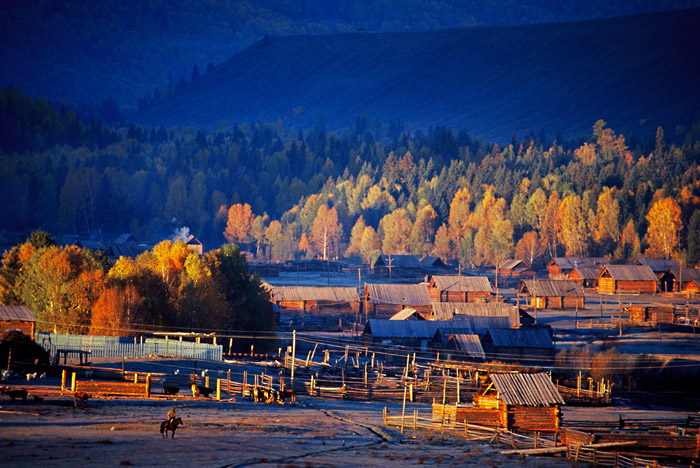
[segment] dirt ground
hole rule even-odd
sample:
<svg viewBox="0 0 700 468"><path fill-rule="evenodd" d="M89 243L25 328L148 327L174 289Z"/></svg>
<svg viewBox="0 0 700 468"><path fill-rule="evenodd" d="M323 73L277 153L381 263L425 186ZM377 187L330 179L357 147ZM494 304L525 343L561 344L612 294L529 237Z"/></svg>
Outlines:
<svg viewBox="0 0 700 468"><path fill-rule="evenodd" d="M86 409L74 408L72 398L55 393L61 384L57 377L51 377L34 389L34 394L45 393L44 401L35 402L31 395L26 403L12 401L6 396L0 396L0 459L3 467L39 466L64 467L86 466L97 467L127 466L278 467L381 467L434 466L522 467L535 465L545 467L566 466L569 462L560 458L530 458L499 454L503 447L469 442L454 436L443 436L438 432L406 430L404 434L394 428L383 427L381 410L386 406L391 414L401 414L400 403L346 401L300 397L295 405L269 405L253 402L241 397L223 401L180 395L176 398L138 399L89 399ZM184 423L172 438L163 439L159 431L160 424L173 406ZM187 362L155 360L127 363L129 371L139 367L149 372L164 368L186 368ZM407 415L416 409L425 416L431 411L428 403L407 406ZM27 384L19 380L16 385Z"/></svg>

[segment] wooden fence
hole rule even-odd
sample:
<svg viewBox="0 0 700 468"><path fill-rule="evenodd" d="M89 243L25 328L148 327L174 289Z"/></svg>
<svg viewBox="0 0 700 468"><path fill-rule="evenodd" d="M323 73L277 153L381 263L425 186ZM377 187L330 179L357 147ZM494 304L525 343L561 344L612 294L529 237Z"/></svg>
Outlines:
<svg viewBox="0 0 700 468"><path fill-rule="evenodd" d="M223 347L218 345L166 339L137 337L131 338L105 336L60 334L37 332L34 340L48 351L51 357L56 356L57 350L77 350L89 352L92 358L115 357L124 357L135 358L147 356L178 357L190 359L211 360L223 360Z"/></svg>

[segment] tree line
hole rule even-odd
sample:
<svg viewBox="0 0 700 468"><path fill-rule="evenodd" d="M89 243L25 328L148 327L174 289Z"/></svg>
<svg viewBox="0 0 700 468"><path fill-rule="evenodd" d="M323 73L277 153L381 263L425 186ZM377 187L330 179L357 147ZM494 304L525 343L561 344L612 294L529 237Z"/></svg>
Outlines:
<svg viewBox="0 0 700 468"><path fill-rule="evenodd" d="M185 226L207 245L220 245L224 239L249 245L259 259L328 258L356 257L365 261L378 253L436 255L468 265L497 264L512 256L536 263L558 255L598 255L625 262L644 254L680 258L685 265L696 265L700 259L700 171L700 126L677 130L669 140L660 126L653 141L627 140L598 120L589 135L572 141L547 141L545 135L529 135L505 144L489 143L443 126L408 133L400 122L382 123L360 116L352 127L340 132L327 131L322 122L307 130L286 129L282 123L228 125L222 122L210 130L128 126L113 128L97 122L84 123L70 110L55 108L41 99L32 100L11 89L0 92L0 191L7 205L0 215L5 228L18 231L41 227L54 231L102 235L107 240L127 231L144 240L168 238L173 229Z"/></svg>

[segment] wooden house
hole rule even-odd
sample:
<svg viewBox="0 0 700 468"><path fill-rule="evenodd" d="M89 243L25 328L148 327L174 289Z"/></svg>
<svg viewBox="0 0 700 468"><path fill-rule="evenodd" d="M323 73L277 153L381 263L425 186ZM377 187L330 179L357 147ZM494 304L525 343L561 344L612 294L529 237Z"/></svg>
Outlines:
<svg viewBox="0 0 700 468"><path fill-rule="evenodd" d="M496 328L490 328L482 338L481 342L488 359L493 360L512 362L517 362L528 365L551 364L554 358L555 352L551 329L550 327L532 327L518 329Z"/></svg>
<svg viewBox="0 0 700 468"><path fill-rule="evenodd" d="M474 359L483 361L485 358L485 353L478 335L474 333L447 333L444 338L445 340L445 349L452 352L448 353L447 359L463 358L470 359Z"/></svg>
<svg viewBox="0 0 700 468"><path fill-rule="evenodd" d="M601 270L601 267L579 267L572 270L569 274L567 278L569 280L575 281L580 284L582 288L587 289L596 289L598 285L598 276Z"/></svg>
<svg viewBox="0 0 700 468"><path fill-rule="evenodd" d="M407 307L411 307L427 317L430 313L430 298L426 283L405 285L403 284L366 284L362 299L363 309L366 317L387 318Z"/></svg>
<svg viewBox="0 0 700 468"><path fill-rule="evenodd" d="M503 303L458 303L432 302L431 307L433 312L432 316L434 320L440 320L469 321L470 325L474 330L481 329L485 330L489 328L519 328L521 325L521 317L520 308L516 306Z"/></svg>
<svg viewBox="0 0 700 468"><path fill-rule="evenodd" d="M408 346L427 350L431 344L439 328L448 328L452 326L452 322L417 320L399 320L377 319L370 319L365 326L363 334L364 341L370 343L387 345L388 344Z"/></svg>
<svg viewBox="0 0 700 468"><path fill-rule="evenodd" d="M434 256L426 256L420 260L421 267L424 273L443 272L450 270L450 268L440 257Z"/></svg>
<svg viewBox="0 0 700 468"><path fill-rule="evenodd" d="M193 235L189 235L187 238L183 239L183 242L189 250L198 255L203 255L203 244Z"/></svg>
<svg viewBox="0 0 700 468"><path fill-rule="evenodd" d="M681 270L680 268L671 269L660 277L660 291L671 291L696 294L700 291L700 269L690 268L685 268Z"/></svg>
<svg viewBox="0 0 700 468"><path fill-rule="evenodd" d="M552 381L549 375L545 373L526 374L522 373L507 373L501 374L491 373L474 398L474 405L479 408L486 409L498 409L500 416L500 427L516 432L548 432L555 433L559 431L561 415L560 408L564 401Z"/></svg>
<svg viewBox="0 0 700 468"><path fill-rule="evenodd" d="M584 305L584 295L582 287L577 282L569 280L524 280L517 295L519 303L522 297L524 301L523 304L528 305L532 308L543 309L571 309L578 308L583 309Z"/></svg>
<svg viewBox="0 0 700 468"><path fill-rule="evenodd" d="M527 263L522 260L516 259L511 259L504 262L498 269L498 275L504 277L522 278L526 277L535 278L536 273Z"/></svg>
<svg viewBox="0 0 700 468"><path fill-rule="evenodd" d="M648 265L605 265L601 271L598 278L598 291L602 294L610 294L625 293L638 294L645 293L652 294L656 292L657 284L657 277Z"/></svg>
<svg viewBox="0 0 700 468"><path fill-rule="evenodd" d="M11 330L17 330L34 340L36 329L36 319L35 317L27 306L14 306L0 305L0 336Z"/></svg>
<svg viewBox="0 0 700 468"><path fill-rule="evenodd" d="M654 273L659 277L667 272L672 269L678 269L679 267L678 263L674 260L670 259L654 258L641 258L634 262L634 265L644 265L649 266Z"/></svg>
<svg viewBox="0 0 700 468"><path fill-rule="evenodd" d="M609 261L603 257L555 257L547 264L548 275L549 279L556 280L567 279L570 273L577 268L593 268L609 264Z"/></svg>
<svg viewBox="0 0 700 468"><path fill-rule="evenodd" d="M423 272L420 261L416 255L379 255L370 265L375 275L383 277L418 277L422 276Z"/></svg>
<svg viewBox="0 0 700 468"><path fill-rule="evenodd" d="M356 288L352 287L315 287L293 286L287 286L283 287L270 287L270 291L272 302L281 308L301 311L302 313L309 312L314 312L330 314L337 314L358 313L360 306L360 299Z"/></svg>
<svg viewBox="0 0 700 468"><path fill-rule="evenodd" d="M437 302L456 302L460 303L471 302L486 302L493 292L493 288L487 277L453 276L447 276L433 275L429 283L428 289L432 301Z"/></svg>
<svg viewBox="0 0 700 468"><path fill-rule="evenodd" d="M634 305L627 308L631 322L638 323L649 323L653 325L660 323L673 323L675 316L675 310L673 305L660 304L658 305Z"/></svg>

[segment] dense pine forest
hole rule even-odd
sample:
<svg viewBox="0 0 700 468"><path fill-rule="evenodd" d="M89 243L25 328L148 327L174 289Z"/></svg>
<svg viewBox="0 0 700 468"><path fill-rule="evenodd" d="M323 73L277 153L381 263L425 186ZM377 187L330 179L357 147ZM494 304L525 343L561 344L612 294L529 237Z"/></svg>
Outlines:
<svg viewBox="0 0 700 468"><path fill-rule="evenodd" d="M690 267L700 261L700 127L667 129L659 127L652 141L627 140L602 121L591 122L591 135L584 141L552 141L545 134L514 137L507 146L472 138L463 130L440 127L414 132L404 131L401 122L378 122L369 117L358 117L354 125L341 133L326 131L322 122L307 130L287 129L281 123L232 125L220 124L211 130L129 126L109 127L97 122L82 122L72 110L55 108L42 99L29 99L13 88L0 92L0 192L6 205L0 212L0 222L6 231L28 232L39 227L54 234L69 233L95 236L106 245L120 233L131 232L140 240L154 244L185 226L204 243L207 251L231 240L250 249L257 258L276 261L297 258L356 258L366 262L376 253L435 255L467 265L495 265L515 256L537 265L555 255L600 255L623 263L643 254L677 258Z"/></svg>

